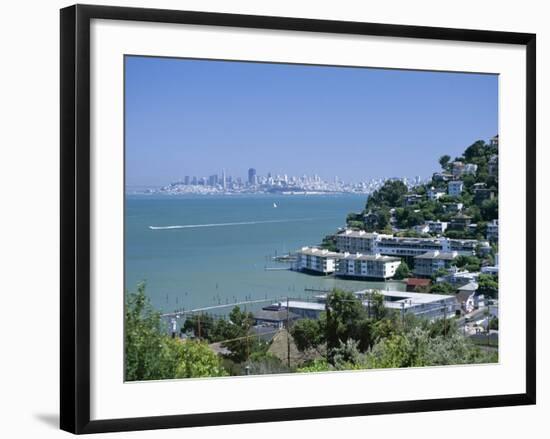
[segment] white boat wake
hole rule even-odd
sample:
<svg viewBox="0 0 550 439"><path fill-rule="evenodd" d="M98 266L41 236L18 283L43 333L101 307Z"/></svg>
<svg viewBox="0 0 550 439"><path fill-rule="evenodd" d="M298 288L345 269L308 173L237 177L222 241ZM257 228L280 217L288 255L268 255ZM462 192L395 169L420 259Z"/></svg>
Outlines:
<svg viewBox="0 0 550 439"><path fill-rule="evenodd" d="M149 229L154 230L186 229L193 228L218 227L232 226L247 225L262 224L275 223L282 223L291 222L308 221L317 220L320 218L298 218L294 219L285 219L275 220L255 221L237 222L223 223L201 224L181 225L159 226L149 226Z"/></svg>

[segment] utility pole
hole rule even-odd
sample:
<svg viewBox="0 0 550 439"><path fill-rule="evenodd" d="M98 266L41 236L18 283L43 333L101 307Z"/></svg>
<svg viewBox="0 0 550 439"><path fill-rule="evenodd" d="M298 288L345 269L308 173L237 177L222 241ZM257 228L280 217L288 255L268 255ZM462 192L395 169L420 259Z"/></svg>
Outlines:
<svg viewBox="0 0 550 439"><path fill-rule="evenodd" d="M197 316L198 332L198 337L199 339L201 338L201 334L200 317L200 313L198 313Z"/></svg>
<svg viewBox="0 0 550 439"><path fill-rule="evenodd" d="M290 337L289 316L289 297L287 296L286 316L287 328L287 362L289 369L291 366L290 345Z"/></svg>
<svg viewBox="0 0 550 439"><path fill-rule="evenodd" d="M447 325L446 321L447 315L447 307L448 306L444 305L444 336L446 339L447 333Z"/></svg>
<svg viewBox="0 0 550 439"><path fill-rule="evenodd" d="M370 320L371 316L371 304L372 294L370 291L368 294L368 302L367 300L368 306L368 317Z"/></svg>

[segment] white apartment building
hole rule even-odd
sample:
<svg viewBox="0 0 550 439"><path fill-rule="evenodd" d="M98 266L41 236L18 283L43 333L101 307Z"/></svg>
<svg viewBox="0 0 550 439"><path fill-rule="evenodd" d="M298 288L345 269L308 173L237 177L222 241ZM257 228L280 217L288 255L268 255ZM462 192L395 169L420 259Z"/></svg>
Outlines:
<svg viewBox="0 0 550 439"><path fill-rule="evenodd" d="M390 279L394 276L397 269L401 263L401 259L396 257L384 256L379 254L373 255L365 255L358 253L346 253L341 254L338 264L336 275L344 277L359 277L371 279L382 280Z"/></svg>
<svg viewBox="0 0 550 439"><path fill-rule="evenodd" d="M377 253L377 242L382 238L393 236L375 233L368 233L364 231L359 231L347 229L335 235L337 249L341 252L372 254Z"/></svg>
<svg viewBox="0 0 550 439"><path fill-rule="evenodd" d="M420 238L396 237L387 234L367 233L363 231L344 230L336 235L336 247L339 252L370 254L373 255L378 253L383 255L403 257L412 256L418 256L430 251L450 252L455 251L462 255L474 255L476 247L479 243L477 240L440 238Z"/></svg>
<svg viewBox="0 0 550 439"><path fill-rule="evenodd" d="M329 251L325 249L321 249L313 247L303 247L298 251L296 252L297 260L296 258L295 269L302 271L308 271L326 275L329 274L334 273L337 267L337 262L339 255L339 253Z"/></svg>
<svg viewBox="0 0 550 439"><path fill-rule="evenodd" d="M463 182L459 180L454 180L456 181L450 181L448 184L448 192L449 196L457 197L460 196L463 190L464 186Z"/></svg>

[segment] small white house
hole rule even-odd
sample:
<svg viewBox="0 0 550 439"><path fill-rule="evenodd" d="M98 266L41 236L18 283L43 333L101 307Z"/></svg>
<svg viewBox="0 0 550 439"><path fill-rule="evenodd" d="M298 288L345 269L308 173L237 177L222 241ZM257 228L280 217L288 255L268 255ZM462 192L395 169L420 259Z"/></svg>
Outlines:
<svg viewBox="0 0 550 439"><path fill-rule="evenodd" d="M466 164L465 164L464 168L463 173L467 175L475 175L477 171L478 167L478 165L470 163Z"/></svg>
<svg viewBox="0 0 550 439"><path fill-rule="evenodd" d="M445 192L442 191L433 187L431 187L427 192L427 196L429 200L434 201L438 200L440 198L445 195Z"/></svg>
<svg viewBox="0 0 550 439"><path fill-rule="evenodd" d="M421 234L427 233L431 230L430 229L428 224L422 224L414 226L413 225L413 230Z"/></svg>
<svg viewBox="0 0 550 439"><path fill-rule="evenodd" d="M427 224L429 233L434 233L440 235L444 233L448 226L448 222L436 221L428 221Z"/></svg>

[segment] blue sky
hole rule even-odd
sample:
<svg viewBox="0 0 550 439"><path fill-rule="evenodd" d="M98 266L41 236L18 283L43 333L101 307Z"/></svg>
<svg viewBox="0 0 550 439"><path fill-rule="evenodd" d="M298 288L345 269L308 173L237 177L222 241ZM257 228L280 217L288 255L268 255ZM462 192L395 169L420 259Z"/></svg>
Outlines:
<svg viewBox="0 0 550 439"><path fill-rule="evenodd" d="M126 185L161 185L187 176L206 176L226 170L227 175L246 177L247 168L254 167L259 174L317 174L326 179L338 177L346 181L357 181L381 177L429 175L438 168L437 159L444 154L456 156L477 139L488 139L498 132L498 77L493 75L314 66L140 57L126 57L125 89L126 145Z"/></svg>

